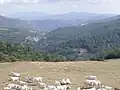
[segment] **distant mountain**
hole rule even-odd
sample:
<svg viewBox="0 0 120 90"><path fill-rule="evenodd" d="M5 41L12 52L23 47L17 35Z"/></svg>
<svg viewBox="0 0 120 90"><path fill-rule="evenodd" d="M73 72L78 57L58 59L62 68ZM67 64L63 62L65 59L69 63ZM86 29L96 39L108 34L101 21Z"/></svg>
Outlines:
<svg viewBox="0 0 120 90"><path fill-rule="evenodd" d="M76 19L81 20L87 21L86 20L88 21L89 20L97 20L104 19L108 17L115 16L112 14L98 14L94 13L82 12L78 13L74 12L69 12L71 13L67 13L58 15L54 15L53 14L52 19L58 19L71 20L78 20Z"/></svg>
<svg viewBox="0 0 120 90"><path fill-rule="evenodd" d="M89 20L96 19L94 20L98 19L96 20L107 18L105 17L110 17L115 15L113 14L98 14L94 13L82 12L78 13L74 12L66 13L54 15L46 14L48 13L38 12L34 12L36 11L32 12L18 12L10 14L9 13L9 17L15 18L19 18L23 20L44 20L45 19L54 20L58 19L56 20L78 20L76 19L83 20Z"/></svg>
<svg viewBox="0 0 120 90"><path fill-rule="evenodd" d="M32 28L28 23L28 21L24 20L17 19L4 16L0 16L0 27L14 28L22 28L20 29L25 28Z"/></svg>
<svg viewBox="0 0 120 90"><path fill-rule="evenodd" d="M65 22L61 20L48 20L50 19L46 20L22 20L14 18L9 18L4 16L0 16L0 27L14 28L18 28L23 29L21 28L30 29L36 29L42 31L50 31L56 28L61 27L71 26L73 25L69 23L65 21Z"/></svg>
<svg viewBox="0 0 120 90"><path fill-rule="evenodd" d="M22 20L40 20L47 19L51 16L48 14L40 12L34 12L36 11L32 12L17 12L9 14L8 16L12 18L18 18Z"/></svg>
<svg viewBox="0 0 120 90"><path fill-rule="evenodd" d="M0 17L0 26L7 27L14 27L12 28L16 27L19 28L23 27L21 28L37 29L46 31L50 31L57 28L61 27L76 26L83 24L90 23L97 20L102 20L112 16L114 15L95 14L93 13L80 12L82 13L74 13L76 12L67 13L59 15L50 15L45 13L37 12L17 12L9 15L10 18L3 16Z"/></svg>

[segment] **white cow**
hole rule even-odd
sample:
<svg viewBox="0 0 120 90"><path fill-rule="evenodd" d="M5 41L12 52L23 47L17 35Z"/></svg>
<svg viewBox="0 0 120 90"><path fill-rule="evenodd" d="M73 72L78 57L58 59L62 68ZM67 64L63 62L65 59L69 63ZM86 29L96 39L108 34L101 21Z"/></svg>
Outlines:
<svg viewBox="0 0 120 90"><path fill-rule="evenodd" d="M81 90L80 86L79 88L78 86L77 90Z"/></svg>
<svg viewBox="0 0 120 90"><path fill-rule="evenodd" d="M19 81L18 84L23 85L27 85L27 83L23 81Z"/></svg>
<svg viewBox="0 0 120 90"><path fill-rule="evenodd" d="M78 86L77 90L98 90L96 88L92 88L86 89L82 89L79 87Z"/></svg>
<svg viewBox="0 0 120 90"><path fill-rule="evenodd" d="M11 72L11 74L15 77L20 77L20 73Z"/></svg>
<svg viewBox="0 0 120 90"><path fill-rule="evenodd" d="M109 86L108 86L103 87L107 90L114 90L114 88Z"/></svg>
<svg viewBox="0 0 120 90"><path fill-rule="evenodd" d="M61 85L66 85L66 80L64 79L62 79L61 83L60 81Z"/></svg>
<svg viewBox="0 0 120 90"><path fill-rule="evenodd" d="M36 82L42 82L43 77L33 77L33 81Z"/></svg>
<svg viewBox="0 0 120 90"><path fill-rule="evenodd" d="M98 88L102 87L102 83L98 80L86 80L85 83L86 83L88 87L97 87L95 88L100 87Z"/></svg>
<svg viewBox="0 0 120 90"><path fill-rule="evenodd" d="M66 79L66 84L71 84L71 83L70 79Z"/></svg>
<svg viewBox="0 0 120 90"><path fill-rule="evenodd" d="M14 84L8 84L8 86L3 88L7 90L16 89L20 89L22 87L20 85Z"/></svg>
<svg viewBox="0 0 120 90"><path fill-rule="evenodd" d="M10 77L12 81L19 81L19 77Z"/></svg>
<svg viewBox="0 0 120 90"><path fill-rule="evenodd" d="M58 85L60 86L56 86L58 90L66 90L70 89L70 86L68 85Z"/></svg>
<svg viewBox="0 0 120 90"><path fill-rule="evenodd" d="M21 90L32 90L32 88L30 88L26 85L25 85L21 87Z"/></svg>
<svg viewBox="0 0 120 90"><path fill-rule="evenodd" d="M59 90L55 87L57 86L51 85L47 86L44 90Z"/></svg>
<svg viewBox="0 0 120 90"><path fill-rule="evenodd" d="M9 87L4 87L4 90L11 90L11 88Z"/></svg>
<svg viewBox="0 0 120 90"><path fill-rule="evenodd" d="M97 80L97 76L86 76L85 79L92 80Z"/></svg>
<svg viewBox="0 0 120 90"><path fill-rule="evenodd" d="M46 88L47 85L46 84L42 82L38 82L40 88L42 89Z"/></svg>
<svg viewBox="0 0 120 90"><path fill-rule="evenodd" d="M101 88L102 86L102 85L101 81L97 80L94 80L94 83L93 83L95 87L97 87Z"/></svg>
<svg viewBox="0 0 120 90"><path fill-rule="evenodd" d="M55 84L56 86L61 85L60 82L55 80Z"/></svg>

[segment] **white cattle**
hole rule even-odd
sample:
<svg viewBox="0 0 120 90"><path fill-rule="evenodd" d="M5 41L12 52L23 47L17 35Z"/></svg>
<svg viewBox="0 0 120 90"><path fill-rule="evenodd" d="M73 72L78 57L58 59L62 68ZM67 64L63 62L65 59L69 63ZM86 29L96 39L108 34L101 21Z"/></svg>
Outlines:
<svg viewBox="0 0 120 90"><path fill-rule="evenodd" d="M21 87L21 90L32 90L32 88L30 88L26 85L25 85Z"/></svg>
<svg viewBox="0 0 120 90"><path fill-rule="evenodd" d="M22 85L26 85L27 83L23 81L19 81L18 84Z"/></svg>
<svg viewBox="0 0 120 90"><path fill-rule="evenodd" d="M11 72L12 76L16 77L20 77L20 73Z"/></svg>
<svg viewBox="0 0 120 90"><path fill-rule="evenodd" d="M66 84L71 84L71 83L70 79L66 79Z"/></svg>
<svg viewBox="0 0 120 90"><path fill-rule="evenodd" d="M96 88L92 88L86 89L82 89L79 87L78 86L77 90L98 90Z"/></svg>
<svg viewBox="0 0 120 90"><path fill-rule="evenodd" d="M12 81L19 81L19 77L10 77Z"/></svg>
<svg viewBox="0 0 120 90"><path fill-rule="evenodd" d="M79 88L78 86L77 90L81 90L80 86Z"/></svg>
<svg viewBox="0 0 120 90"><path fill-rule="evenodd" d="M89 87L94 87L95 81L96 80L86 80L85 82L88 88Z"/></svg>
<svg viewBox="0 0 120 90"><path fill-rule="evenodd" d="M96 90L107 90L104 88L99 88Z"/></svg>
<svg viewBox="0 0 120 90"><path fill-rule="evenodd" d="M67 90L65 86L60 86L62 85L58 86L57 85L57 90Z"/></svg>
<svg viewBox="0 0 120 90"><path fill-rule="evenodd" d="M66 90L70 89L70 86L68 85L58 85L60 86L56 86L58 90Z"/></svg>
<svg viewBox="0 0 120 90"><path fill-rule="evenodd" d="M85 79L92 80L97 80L97 77L95 76L86 76Z"/></svg>
<svg viewBox="0 0 120 90"><path fill-rule="evenodd" d="M55 84L56 86L61 85L60 82L55 80Z"/></svg>
<svg viewBox="0 0 120 90"><path fill-rule="evenodd" d="M48 85L50 86L45 87L44 90L59 90L55 87L57 86L52 85Z"/></svg>
<svg viewBox="0 0 120 90"><path fill-rule="evenodd" d="M16 85L14 88L14 89L19 90L21 89L21 86L20 85Z"/></svg>
<svg viewBox="0 0 120 90"><path fill-rule="evenodd" d="M3 88L7 90L16 89L20 89L22 87L20 85L14 84L8 84L8 86Z"/></svg>
<svg viewBox="0 0 120 90"><path fill-rule="evenodd" d="M4 90L11 90L11 88L9 87L4 87Z"/></svg>
<svg viewBox="0 0 120 90"><path fill-rule="evenodd" d="M31 77L25 77L25 80L24 81L28 83L33 83L33 78Z"/></svg>
<svg viewBox="0 0 120 90"><path fill-rule="evenodd" d="M66 85L66 80L64 79L62 79L61 83L60 81L61 85Z"/></svg>
<svg viewBox="0 0 120 90"><path fill-rule="evenodd" d="M42 82L38 82L40 88L42 89L46 88L46 84Z"/></svg>
<svg viewBox="0 0 120 90"><path fill-rule="evenodd" d="M89 89L82 89L85 90L98 90L95 88L91 88Z"/></svg>
<svg viewBox="0 0 120 90"><path fill-rule="evenodd" d="M101 81L97 80L92 80L94 81L93 84L95 87L101 88L102 86L102 85Z"/></svg>
<svg viewBox="0 0 120 90"><path fill-rule="evenodd" d="M38 82L42 82L43 77L33 77L33 81Z"/></svg>
<svg viewBox="0 0 120 90"><path fill-rule="evenodd" d="M84 83L86 83L88 87L97 87L95 88L100 87L98 88L102 87L102 83L98 80L86 80L86 82Z"/></svg>
<svg viewBox="0 0 120 90"><path fill-rule="evenodd" d="M107 90L114 90L114 88L109 86L108 86L103 87Z"/></svg>

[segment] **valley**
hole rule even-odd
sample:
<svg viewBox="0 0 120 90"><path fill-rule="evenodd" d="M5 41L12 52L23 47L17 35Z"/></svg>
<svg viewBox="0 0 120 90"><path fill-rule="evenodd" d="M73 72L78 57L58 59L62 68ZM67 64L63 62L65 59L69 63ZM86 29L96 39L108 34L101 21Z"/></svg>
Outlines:
<svg viewBox="0 0 120 90"><path fill-rule="evenodd" d="M89 60L96 60L111 59L111 54L113 58L119 58L120 54L120 39L119 41L120 35L120 25L119 27L120 21L120 17L119 15L115 16L94 14L92 13L70 13L63 15L53 16L53 20L52 17L48 17L52 19L36 20L23 20L5 17L1 15L1 20L0 24L1 28L0 35L0 40L5 40L10 43L19 44L23 44L21 45L27 44L31 45L34 50L38 52L46 52L58 55L61 59L70 60L84 60L82 59ZM95 17L102 17L99 20ZM82 18L82 14L86 18ZM77 17L74 20L73 17ZM81 22L80 18L82 19L82 21ZM63 18L65 17L66 19Z"/></svg>

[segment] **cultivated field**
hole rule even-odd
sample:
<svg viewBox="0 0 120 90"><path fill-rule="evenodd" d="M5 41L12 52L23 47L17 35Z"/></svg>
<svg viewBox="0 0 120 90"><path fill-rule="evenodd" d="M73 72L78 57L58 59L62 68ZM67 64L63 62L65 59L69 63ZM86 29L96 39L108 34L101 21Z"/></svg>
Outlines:
<svg viewBox="0 0 120 90"><path fill-rule="evenodd" d="M72 86L71 90L76 90L76 86L77 88L80 84L80 81L84 80L84 77L87 75L96 75L104 84L118 88L120 88L120 62L118 59L118 61L100 62L63 62L59 63L51 62L25 62L7 63L1 63L0 66L0 90L3 90L4 85L7 84L9 78L8 74L12 72L12 71L17 72L24 73L28 72L29 73L25 76L42 76L44 77L44 81L49 83L52 84L54 83L54 80L58 80L64 78L70 78L72 82Z"/></svg>

